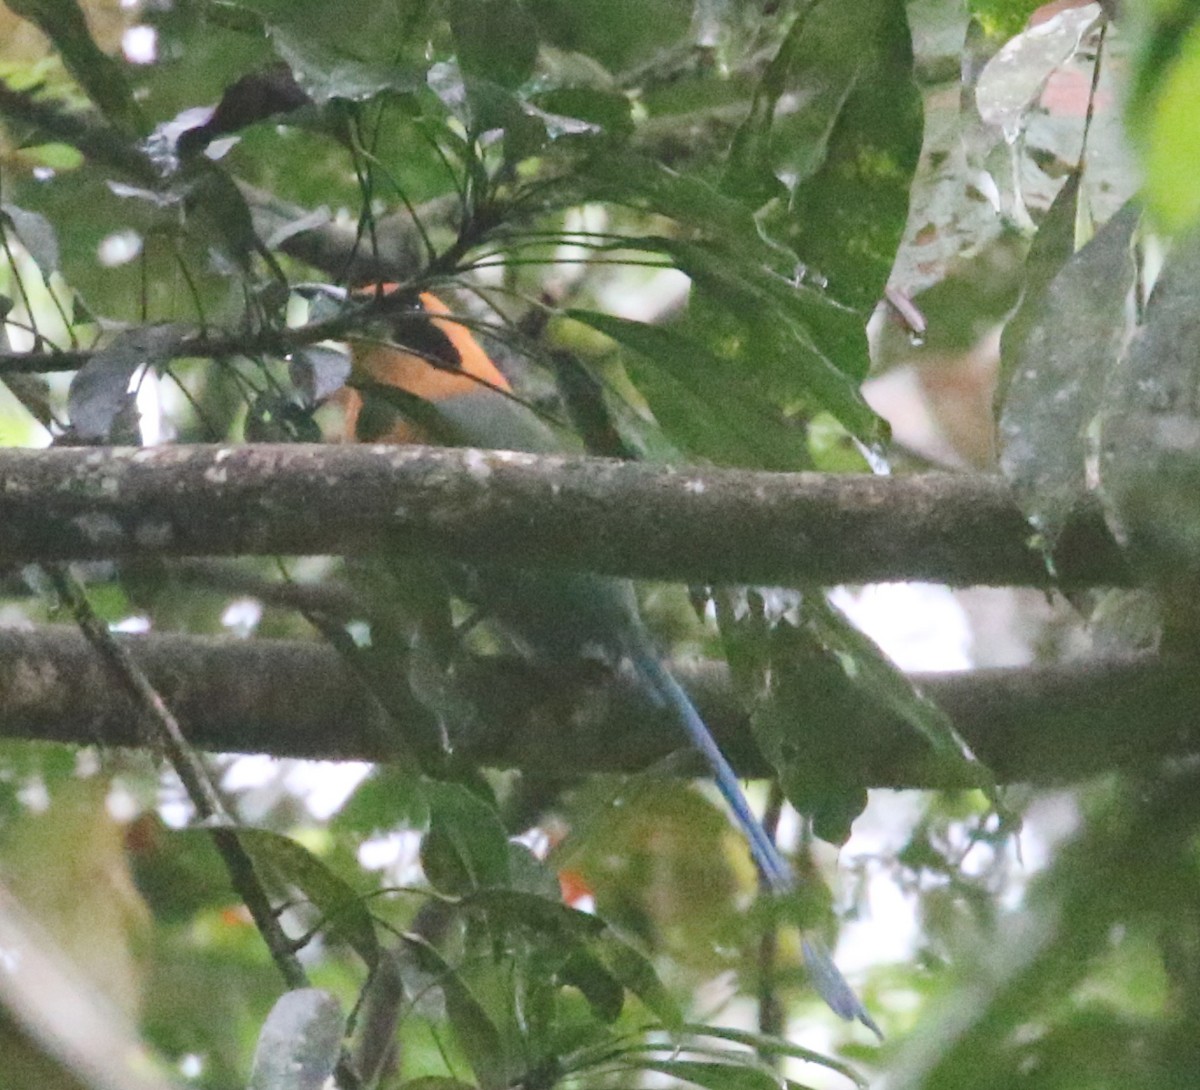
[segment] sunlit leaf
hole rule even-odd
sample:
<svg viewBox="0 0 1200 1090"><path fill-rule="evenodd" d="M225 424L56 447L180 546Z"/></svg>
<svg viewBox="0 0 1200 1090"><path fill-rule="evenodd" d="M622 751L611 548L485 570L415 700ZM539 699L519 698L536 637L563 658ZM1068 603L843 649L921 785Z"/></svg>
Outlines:
<svg viewBox="0 0 1200 1090"><path fill-rule="evenodd" d="M284 993L273 1007L259 1036L249 1083L250 1090L322 1090L332 1075L339 1058L345 1025L345 1019L339 1002L333 995L321 989L306 988Z"/></svg>
<svg viewBox="0 0 1200 1090"><path fill-rule="evenodd" d="M1200 93L1200 19L1191 3L1167 1L1153 6L1140 21L1141 40L1129 111L1131 132L1142 150L1146 166L1146 198L1149 209L1168 231L1183 231L1200 218L1200 139L1192 122L1191 108Z"/></svg>

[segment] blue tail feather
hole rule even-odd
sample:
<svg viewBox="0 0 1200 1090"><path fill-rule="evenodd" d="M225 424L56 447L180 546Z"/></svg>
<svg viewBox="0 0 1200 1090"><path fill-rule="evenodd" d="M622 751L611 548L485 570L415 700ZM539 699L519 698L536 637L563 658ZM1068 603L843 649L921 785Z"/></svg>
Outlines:
<svg viewBox="0 0 1200 1090"><path fill-rule="evenodd" d="M796 884L794 874L751 809L740 786L737 775L726 759L686 693L657 657L651 651L637 650L633 656L638 671L650 686L674 711L693 745L709 764L720 792L728 804L747 839L751 853L768 886L773 893L784 894L794 891Z"/></svg>
<svg viewBox="0 0 1200 1090"><path fill-rule="evenodd" d="M718 788L746 836L751 853L766 883L774 894L788 894L797 887L795 875L751 809L734 770L723 754L686 693L656 655L649 649L636 647L630 651L635 667L650 689L672 708L692 743L709 764ZM843 1019L860 1021L882 1039L882 1033L834 963L827 949L819 940L805 936L802 945L806 965L815 988L830 1008Z"/></svg>

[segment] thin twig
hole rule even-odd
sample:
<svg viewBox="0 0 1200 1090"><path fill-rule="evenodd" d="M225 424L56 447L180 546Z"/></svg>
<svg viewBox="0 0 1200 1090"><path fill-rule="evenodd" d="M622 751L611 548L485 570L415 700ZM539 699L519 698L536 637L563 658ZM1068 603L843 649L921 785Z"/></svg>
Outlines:
<svg viewBox="0 0 1200 1090"><path fill-rule="evenodd" d="M772 920L763 933L759 942L757 960L757 983L758 1027L760 1033L775 1037L783 1037L784 1017L783 1007L776 989L779 927ZM783 793L777 782L772 781L767 805L762 818L763 829L773 842L776 838L784 800ZM764 1060L777 1066L781 1060L777 1053L762 1056ZM760 874L760 887L764 881ZM771 892L764 888L764 894Z"/></svg>
<svg viewBox="0 0 1200 1090"><path fill-rule="evenodd" d="M202 821L209 825L209 831L228 872L232 886L245 903L289 989L308 986L307 977L295 953L294 945L285 933L256 874L252 860L240 842L207 770L190 748L174 715L125 647L118 641L91 607L83 587L65 565L48 564L44 567L59 597L72 614L80 630L142 712L142 722L148 739L165 753Z"/></svg>

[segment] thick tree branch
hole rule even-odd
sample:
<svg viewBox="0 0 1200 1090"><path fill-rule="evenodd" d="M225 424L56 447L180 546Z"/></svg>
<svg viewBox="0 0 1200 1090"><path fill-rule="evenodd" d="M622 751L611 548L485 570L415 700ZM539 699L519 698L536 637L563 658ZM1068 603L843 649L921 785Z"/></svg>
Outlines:
<svg viewBox="0 0 1200 1090"><path fill-rule="evenodd" d="M921 677L920 685L949 712L967 740L1003 783L1060 784L1117 768L1152 767L1166 757L1200 753L1200 680L1191 666L1147 659ZM333 759L388 759L414 739L388 740L416 725L382 720L378 707L337 654L323 644L265 640L243 641L158 635L126 639L139 664L174 711L190 740L202 749ZM562 777L646 769L677 753L676 769L692 768L676 727L660 708L648 705L632 678L599 676L596 669L548 675L512 659L478 658L463 664L463 692L488 717L456 726L455 753L465 761ZM0 735L48 741L136 746L143 743L134 709L93 651L73 628L48 628L27 632L0 630ZM913 730L858 697L815 692L795 712L796 749L829 781L885 787L954 787ZM676 667L735 766L745 776L766 772L724 668L705 664Z"/></svg>
<svg viewBox="0 0 1200 1090"><path fill-rule="evenodd" d="M458 449L318 445L0 450L0 563L158 556L361 554L379 550L419 552L472 563L579 568L625 576L721 583L815 584L920 579L959 585L1047 584L1046 567L1005 484L997 478L932 474L902 478L768 473ZM1065 586L1128 583L1130 575L1098 514L1089 511L1070 526L1053 560Z"/></svg>

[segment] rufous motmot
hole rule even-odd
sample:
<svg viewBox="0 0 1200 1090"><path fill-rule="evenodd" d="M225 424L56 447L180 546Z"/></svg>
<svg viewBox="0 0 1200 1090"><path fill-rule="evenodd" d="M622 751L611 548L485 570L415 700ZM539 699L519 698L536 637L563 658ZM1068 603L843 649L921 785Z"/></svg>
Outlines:
<svg viewBox="0 0 1200 1090"><path fill-rule="evenodd" d="M513 394L511 385L473 335L437 297L425 291L388 313L391 324L387 338L353 340L351 386L344 399L346 436L365 442L426 442L538 453L564 453L580 447ZM582 574L561 574L506 568L474 574L468 582L470 599L514 641L542 660L576 658L587 648L598 649L613 661L629 660L649 695L672 713L709 766L718 787L744 833L757 866L771 892L784 895L796 889L796 877L749 806L736 776L689 698L667 668L641 620L632 584L625 580ZM819 940L804 938L804 955L817 990L836 1013L879 1031ZM418 398L421 412L404 412Z"/></svg>

